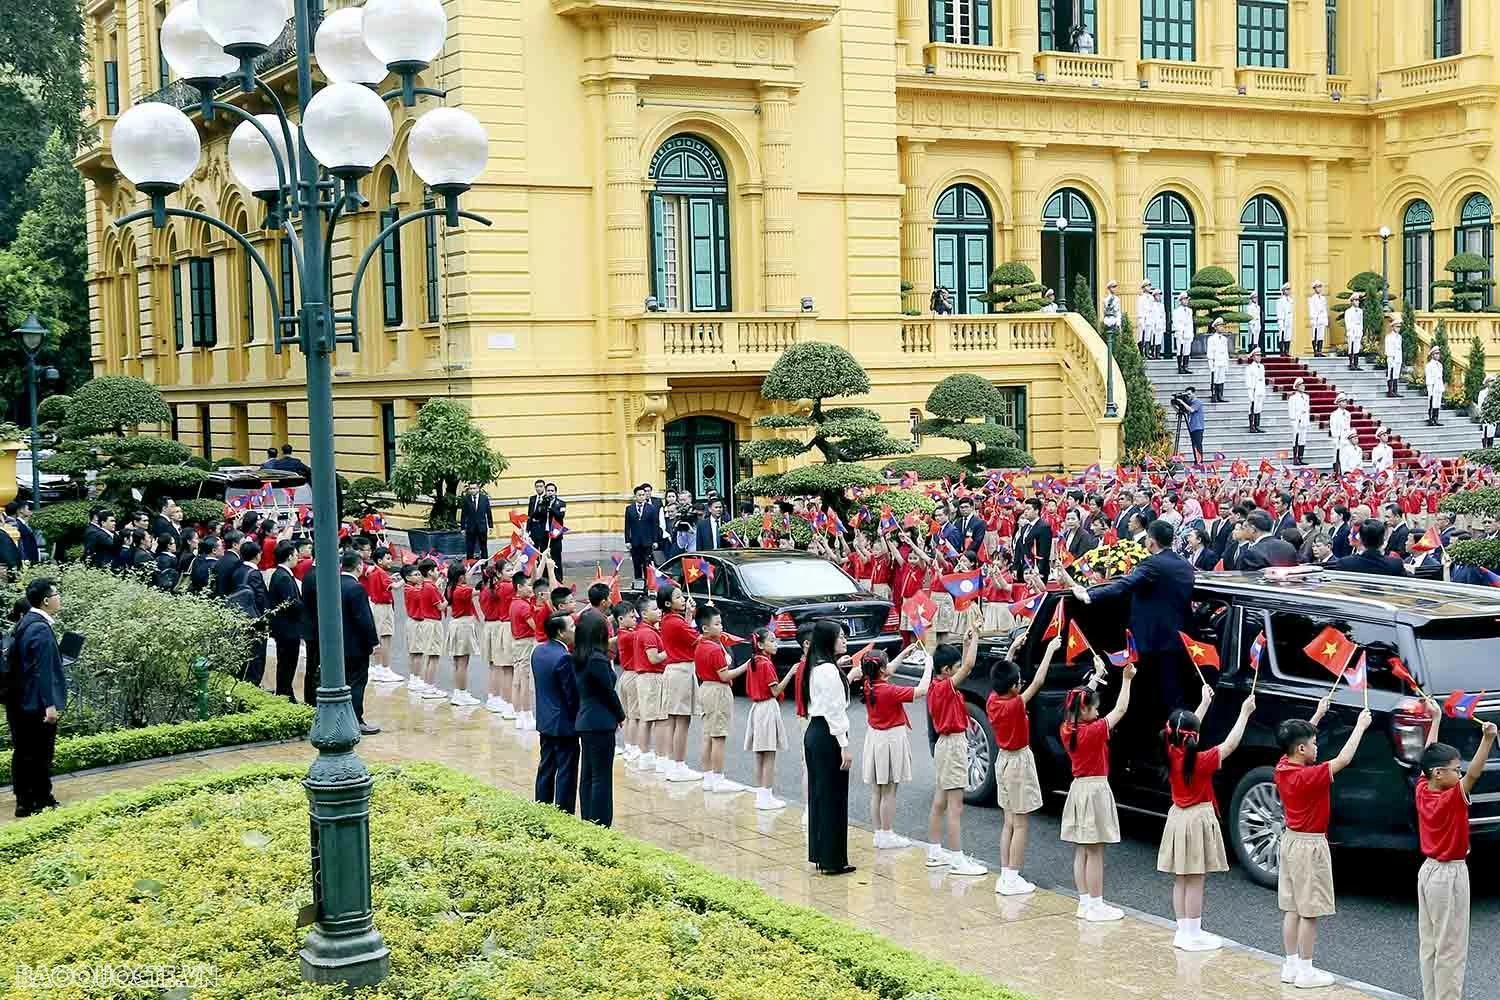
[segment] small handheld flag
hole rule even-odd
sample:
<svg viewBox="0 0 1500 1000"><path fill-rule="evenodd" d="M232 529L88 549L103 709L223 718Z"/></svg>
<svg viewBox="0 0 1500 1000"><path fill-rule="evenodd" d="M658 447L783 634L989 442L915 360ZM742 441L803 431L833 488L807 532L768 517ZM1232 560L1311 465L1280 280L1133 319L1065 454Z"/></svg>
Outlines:
<svg viewBox="0 0 1500 1000"><path fill-rule="evenodd" d="M1076 619L1069 619L1067 626L1067 637L1065 647L1065 658L1068 663L1092 648L1080 628Z"/></svg>
<svg viewBox="0 0 1500 1000"><path fill-rule="evenodd" d="M1308 657L1321 665L1337 677L1342 677L1357 647L1337 629L1330 625L1326 627L1303 648Z"/></svg>
<svg viewBox="0 0 1500 1000"><path fill-rule="evenodd" d="M1364 690L1367 686L1367 660L1365 652L1361 652L1358 660L1354 666L1345 671L1344 678L1352 690Z"/></svg>
<svg viewBox="0 0 1500 1000"><path fill-rule="evenodd" d="M1495 587L1500 587L1500 574L1484 567L1479 567L1479 571L1482 578L1488 586Z"/></svg>
<svg viewBox="0 0 1500 1000"><path fill-rule="evenodd" d="M731 648L736 645L743 644L748 641L746 638L735 635L726 631L721 633L720 640L721 644L727 648Z"/></svg>
<svg viewBox="0 0 1500 1000"><path fill-rule="evenodd" d="M955 609L961 610L969 606L979 595L983 584L981 571L976 570L966 573L956 573L943 576L940 581L945 590L953 597Z"/></svg>
<svg viewBox="0 0 1500 1000"><path fill-rule="evenodd" d="M1476 714L1478 705L1486 693L1467 694L1461 691L1453 691L1443 704L1443 713L1451 718L1477 721Z"/></svg>
<svg viewBox="0 0 1500 1000"><path fill-rule="evenodd" d="M1137 647L1132 633L1127 629L1125 633L1126 644L1123 650L1107 654L1107 659L1111 666L1123 667L1129 664L1137 663L1139 659Z"/></svg>
<svg viewBox="0 0 1500 1000"><path fill-rule="evenodd" d="M1434 525L1430 525L1419 539L1411 543L1410 548L1413 553L1424 553L1433 551L1441 547L1441 538Z"/></svg>
<svg viewBox="0 0 1500 1000"><path fill-rule="evenodd" d="M1054 613L1041 637L1044 642L1061 635L1064 623L1064 600L1059 600Z"/></svg>
<svg viewBox="0 0 1500 1000"><path fill-rule="evenodd" d="M690 585L700 579L704 576L701 561L695 558L689 558L682 561L685 582Z"/></svg>
<svg viewBox="0 0 1500 1000"><path fill-rule="evenodd" d="M1201 668L1207 666L1217 670L1221 668L1217 650L1211 646L1199 642L1181 631L1179 634L1190 659L1195 668L1202 683L1208 684Z"/></svg>
<svg viewBox="0 0 1500 1000"><path fill-rule="evenodd" d="M902 607L908 621L910 630L914 635L921 637L931 625L938 608L926 592L919 592L906 600Z"/></svg>
<svg viewBox="0 0 1500 1000"><path fill-rule="evenodd" d="M1251 695L1253 697L1258 681L1260 669L1266 646L1266 638L1263 630L1256 635L1249 649L1249 662L1253 673Z"/></svg>
<svg viewBox="0 0 1500 1000"><path fill-rule="evenodd" d="M1028 619L1034 618L1045 597L1044 593L1038 593L1024 600L1011 603L1007 606L1014 617Z"/></svg>
<svg viewBox="0 0 1500 1000"><path fill-rule="evenodd" d="M510 522L518 529L524 530L527 524L527 514L517 511L511 511L509 515Z"/></svg>
<svg viewBox="0 0 1500 1000"><path fill-rule="evenodd" d="M875 641L871 642L856 652L851 660L855 666L859 665L865 656L869 654L875 650Z"/></svg>

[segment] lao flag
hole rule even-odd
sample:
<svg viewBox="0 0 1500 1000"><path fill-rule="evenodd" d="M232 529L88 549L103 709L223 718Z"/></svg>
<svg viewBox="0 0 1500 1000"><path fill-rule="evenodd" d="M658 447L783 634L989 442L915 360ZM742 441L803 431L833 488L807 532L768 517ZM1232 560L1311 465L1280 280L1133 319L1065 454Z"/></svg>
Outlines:
<svg viewBox="0 0 1500 1000"><path fill-rule="evenodd" d="M524 512L514 511L509 512L509 519L515 528L525 530L527 523L527 516Z"/></svg>
<svg viewBox="0 0 1500 1000"><path fill-rule="evenodd" d="M844 524L836 511L829 510L826 528L827 532L830 536L844 534L846 529Z"/></svg>
<svg viewBox="0 0 1500 1000"><path fill-rule="evenodd" d="M1500 574L1483 567L1479 567L1479 571L1486 584L1492 587L1500 587Z"/></svg>
<svg viewBox="0 0 1500 1000"><path fill-rule="evenodd" d="M730 548L744 548L744 542L737 533L732 530L726 530L724 533L724 539Z"/></svg>
<svg viewBox="0 0 1500 1000"><path fill-rule="evenodd" d="M612 553L611 558L613 573L618 576L623 560L621 555L617 553Z"/></svg>
<svg viewBox="0 0 1500 1000"><path fill-rule="evenodd" d="M1475 720L1478 704L1485 696L1485 692L1474 694L1466 694L1461 691L1453 691L1444 702L1443 707L1444 714L1451 718L1471 720Z"/></svg>
<svg viewBox="0 0 1500 1000"><path fill-rule="evenodd" d="M1024 600L1008 604L1009 609L1015 618L1033 619L1045 598L1045 594L1039 593Z"/></svg>
<svg viewBox="0 0 1500 1000"><path fill-rule="evenodd" d="M882 508L881 513L881 519L879 523L879 529L881 533L887 533L897 531L900 525L895 518L892 509L887 506Z"/></svg>
<svg viewBox="0 0 1500 1000"><path fill-rule="evenodd" d="M553 518L549 532L549 537L554 540L562 538L569 531L560 519Z"/></svg>
<svg viewBox="0 0 1500 1000"><path fill-rule="evenodd" d="M1306 655L1336 676L1342 677L1357 647L1337 629L1332 626L1326 626L1304 649Z"/></svg>
<svg viewBox="0 0 1500 1000"><path fill-rule="evenodd" d="M1210 667L1216 670L1220 668L1220 663L1217 650L1208 644L1199 642L1185 633L1178 633L1189 656L1195 667Z"/></svg>
<svg viewBox="0 0 1500 1000"><path fill-rule="evenodd" d="M1435 526L1429 526L1419 539L1411 543L1411 552L1420 553L1430 552L1441 547L1441 538Z"/></svg>
<svg viewBox="0 0 1500 1000"><path fill-rule="evenodd" d="M1367 684L1367 667L1366 654L1362 651L1355 666L1345 671L1344 678L1352 690L1360 690L1365 688Z"/></svg>
<svg viewBox="0 0 1500 1000"><path fill-rule="evenodd" d="M940 581L945 590L954 598L955 609L964 609L978 597L982 586L982 575L977 569L971 572L951 574L941 577Z"/></svg>
<svg viewBox="0 0 1500 1000"><path fill-rule="evenodd" d="M1127 629L1125 634L1126 644L1124 649L1107 655L1108 662L1113 666L1120 667L1138 662L1138 651L1132 633Z"/></svg>
<svg viewBox="0 0 1500 1000"><path fill-rule="evenodd" d="M1266 638L1263 630L1256 635L1249 649L1249 662L1253 671L1258 673L1266 645Z"/></svg>
<svg viewBox="0 0 1500 1000"><path fill-rule="evenodd" d="M645 569L645 576L644 581L647 591L652 595L656 594L660 589L663 582L663 578L654 565L648 564Z"/></svg>

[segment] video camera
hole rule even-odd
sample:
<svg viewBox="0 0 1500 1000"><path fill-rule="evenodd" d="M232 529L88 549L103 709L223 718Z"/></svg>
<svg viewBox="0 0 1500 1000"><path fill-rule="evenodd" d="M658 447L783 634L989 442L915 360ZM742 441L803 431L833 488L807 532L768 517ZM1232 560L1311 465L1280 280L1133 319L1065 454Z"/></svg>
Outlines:
<svg viewBox="0 0 1500 1000"><path fill-rule="evenodd" d="M1189 391L1185 390L1173 394L1170 398L1172 407L1177 411L1179 415L1186 416L1192 410Z"/></svg>

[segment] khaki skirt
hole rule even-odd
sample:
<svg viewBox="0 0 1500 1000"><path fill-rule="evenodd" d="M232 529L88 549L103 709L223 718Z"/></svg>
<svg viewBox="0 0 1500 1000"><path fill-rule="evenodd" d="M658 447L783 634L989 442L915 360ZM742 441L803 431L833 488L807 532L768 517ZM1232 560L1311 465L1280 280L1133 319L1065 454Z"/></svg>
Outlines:
<svg viewBox="0 0 1500 1000"><path fill-rule="evenodd" d="M1014 616L1005 603L997 601L988 601L983 604L981 631L987 634L1006 633L1014 626Z"/></svg>
<svg viewBox="0 0 1500 1000"><path fill-rule="evenodd" d="M1066 842L1083 845L1108 844L1117 843L1121 840L1117 806L1106 776L1074 778L1066 797L1061 824L1061 839Z"/></svg>
<svg viewBox="0 0 1500 1000"><path fill-rule="evenodd" d="M473 656L481 652L477 620L472 615L452 619L447 634L446 643L448 653L452 656Z"/></svg>
<svg viewBox="0 0 1500 1000"><path fill-rule="evenodd" d="M441 622L434 620L422 620L412 619L407 622L407 643L409 655L438 656L443 652L442 643Z"/></svg>
<svg viewBox="0 0 1500 1000"><path fill-rule="evenodd" d="M387 604L372 603L371 608L377 636L384 638L393 635L395 619L393 605Z"/></svg>
<svg viewBox="0 0 1500 1000"><path fill-rule="evenodd" d="M936 787L945 791L966 788L968 784L968 741L966 735L961 733L939 735L934 748L935 777Z"/></svg>
<svg viewBox="0 0 1500 1000"><path fill-rule="evenodd" d="M617 691L626 719L630 721L639 720L638 689L637 683L639 675L633 671L622 671L617 682Z"/></svg>
<svg viewBox="0 0 1500 1000"><path fill-rule="evenodd" d="M1170 808L1159 849L1157 863L1158 871L1178 875L1199 875L1228 871L1228 862L1219 820L1212 803L1201 803L1184 809L1174 805Z"/></svg>
<svg viewBox="0 0 1500 1000"><path fill-rule="evenodd" d="M533 687L531 665L531 658L536 646L535 640L529 637L513 640L514 659L513 690L519 693L523 691L530 692Z"/></svg>
<svg viewBox="0 0 1500 1000"><path fill-rule="evenodd" d="M775 699L767 699L763 701L752 702L745 736L744 750L756 752L768 752L781 751L787 748L787 736L779 705Z"/></svg>
<svg viewBox="0 0 1500 1000"><path fill-rule="evenodd" d="M719 681L707 681L700 684L696 693L696 713L702 716L703 734L706 738L727 738L730 733L733 711L733 693L728 685Z"/></svg>
<svg viewBox="0 0 1500 1000"><path fill-rule="evenodd" d="M638 719L643 722L658 722L666 719L664 696L664 674L643 671L636 674L636 696Z"/></svg>
<svg viewBox="0 0 1500 1000"><path fill-rule="evenodd" d="M908 728L904 725L885 730L873 729L867 730L862 753L862 777L865 784L880 785L905 783L912 779L912 758Z"/></svg>
<svg viewBox="0 0 1500 1000"><path fill-rule="evenodd" d="M488 661L493 666L509 666L513 664L513 641L511 637L511 627L508 621L485 622L484 630Z"/></svg>
<svg viewBox="0 0 1500 1000"><path fill-rule="evenodd" d="M688 662L667 663L664 671L663 696L664 708L668 716L690 716L696 713L697 682L693 664Z"/></svg>
<svg viewBox="0 0 1500 1000"><path fill-rule="evenodd" d="M1037 811L1042 807L1043 799L1033 753L1029 746L1018 750L998 750L995 764L998 805L1007 813L1026 814Z"/></svg>
<svg viewBox="0 0 1500 1000"><path fill-rule="evenodd" d="M934 631L940 634L945 633L952 633L958 630L959 618L952 595L945 592L932 593L932 600L936 607L932 625Z"/></svg>
<svg viewBox="0 0 1500 1000"><path fill-rule="evenodd" d="M1325 835L1283 830L1278 847L1278 902L1280 910L1308 918L1329 916L1335 914L1334 887L1329 846Z"/></svg>

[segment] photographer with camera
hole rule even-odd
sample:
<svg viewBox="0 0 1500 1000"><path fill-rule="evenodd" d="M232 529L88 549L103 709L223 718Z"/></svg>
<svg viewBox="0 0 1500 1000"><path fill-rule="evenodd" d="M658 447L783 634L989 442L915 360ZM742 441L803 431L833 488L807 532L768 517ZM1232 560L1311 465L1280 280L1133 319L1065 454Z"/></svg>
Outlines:
<svg viewBox="0 0 1500 1000"><path fill-rule="evenodd" d="M1182 424L1185 419L1189 433L1195 463L1199 464L1203 463L1203 438L1205 427L1205 409L1203 401L1195 396L1195 387L1189 386L1171 397L1171 402L1178 415L1179 437Z"/></svg>

